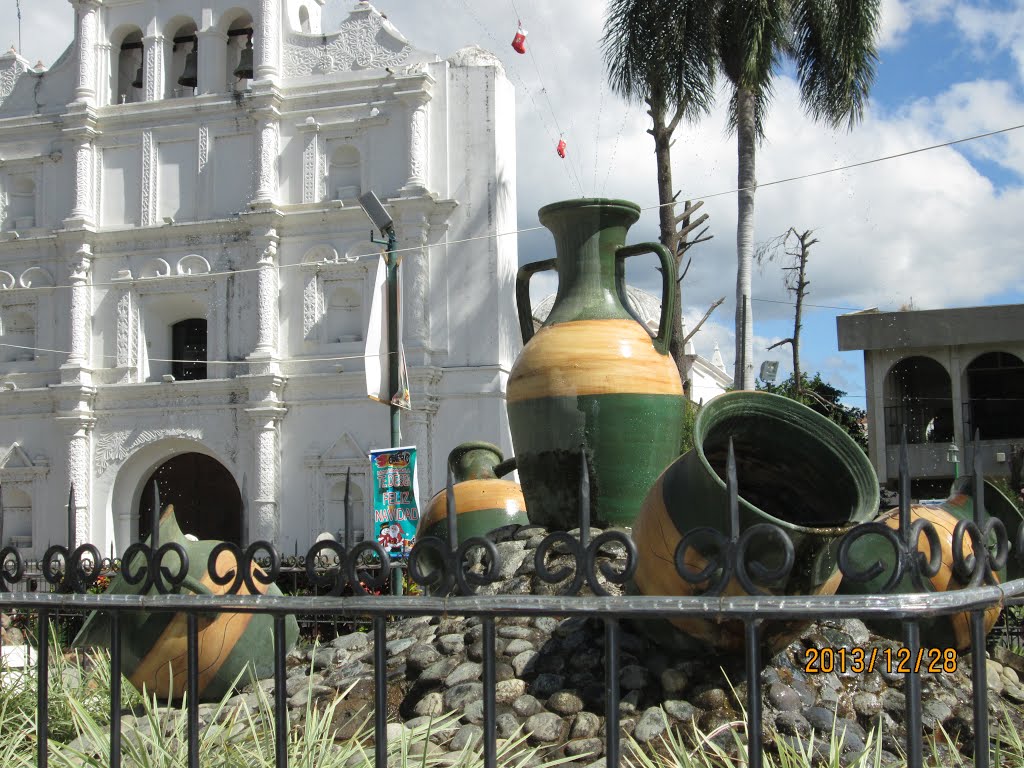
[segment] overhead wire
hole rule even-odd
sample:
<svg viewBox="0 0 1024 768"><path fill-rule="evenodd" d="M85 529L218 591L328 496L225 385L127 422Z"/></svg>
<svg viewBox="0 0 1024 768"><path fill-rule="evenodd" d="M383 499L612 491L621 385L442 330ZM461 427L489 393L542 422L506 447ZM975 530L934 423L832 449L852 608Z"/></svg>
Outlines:
<svg viewBox="0 0 1024 768"><path fill-rule="evenodd" d="M901 158L925 152L994 136L1024 128L1024 123L1000 129L849 164L839 167L812 172L758 184L758 188L774 186ZM149 284L162 281L205 279L257 272L267 267L256 266L190 275L172 274L99 283L89 283L81 287L122 288L126 285ZM396 254L413 252L521 234L543 230L544 226L533 226L502 232L457 239L433 244L424 244L395 249ZM79 287L69 284L32 287L12 286L4 292L38 292ZM363 259L379 258L382 251L375 251L342 258L337 263L354 263ZM714 193L689 195L690 199L704 200L736 193L743 189L733 189ZM334 262L315 264L301 263L276 265L277 271L320 266L331 266ZM644 211L655 210L663 206L658 204L640 208Z"/></svg>

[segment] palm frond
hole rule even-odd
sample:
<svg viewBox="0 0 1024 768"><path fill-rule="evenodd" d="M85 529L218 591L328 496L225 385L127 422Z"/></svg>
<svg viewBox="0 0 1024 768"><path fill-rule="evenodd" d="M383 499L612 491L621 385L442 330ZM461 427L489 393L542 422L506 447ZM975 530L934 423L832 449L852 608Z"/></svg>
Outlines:
<svg viewBox="0 0 1024 768"><path fill-rule="evenodd" d="M715 53L714 38L714 4L701 0L665 0L658 2L643 0L610 0L601 43L609 83L613 91L630 101L645 101L656 95L663 97L666 106L682 112L684 116L693 119L710 110L714 100Z"/></svg>
<svg viewBox="0 0 1024 768"><path fill-rule="evenodd" d="M876 39L880 14L880 0L793 0L794 51L803 104L811 116L836 128L845 124L849 129L861 119L874 78L877 59Z"/></svg>

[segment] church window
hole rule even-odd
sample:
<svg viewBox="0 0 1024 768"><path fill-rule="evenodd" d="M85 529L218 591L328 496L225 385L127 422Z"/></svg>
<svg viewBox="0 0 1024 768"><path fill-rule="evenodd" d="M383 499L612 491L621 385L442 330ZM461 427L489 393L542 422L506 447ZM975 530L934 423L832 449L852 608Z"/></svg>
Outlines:
<svg viewBox="0 0 1024 768"><path fill-rule="evenodd" d="M333 289L329 295L327 307L327 343L342 343L363 341L362 297L353 285L343 285Z"/></svg>
<svg viewBox="0 0 1024 768"><path fill-rule="evenodd" d="M179 380L199 380L207 378L207 323L206 319L192 318L175 323L172 327L172 375Z"/></svg>

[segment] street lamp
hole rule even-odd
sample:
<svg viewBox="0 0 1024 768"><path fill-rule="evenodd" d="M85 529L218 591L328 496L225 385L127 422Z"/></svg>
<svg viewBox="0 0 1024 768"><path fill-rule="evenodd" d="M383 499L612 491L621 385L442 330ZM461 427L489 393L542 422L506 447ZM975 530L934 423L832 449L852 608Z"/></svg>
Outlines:
<svg viewBox="0 0 1024 768"><path fill-rule="evenodd" d="M958 469L959 457L959 451L957 445L954 443L950 443L947 453L947 461L953 464L954 474L954 480L958 479L959 475Z"/></svg>
<svg viewBox="0 0 1024 768"><path fill-rule="evenodd" d="M390 388L391 447L399 447L401 439L400 430L399 383L399 348L397 311L398 293L398 278L396 249L397 241L392 219L374 193L370 191L360 196L358 202L373 224L387 240L374 239L372 231L370 239L373 243L387 246L386 271L387 299L388 364Z"/></svg>
<svg viewBox="0 0 1024 768"><path fill-rule="evenodd" d="M393 220L375 194L371 190L358 198L358 202L373 224L387 240L382 241L375 239L371 230L370 241L387 247L386 267L388 349L388 365L390 388L391 448L399 447L401 443L400 420L399 342L398 317L398 277L396 249L397 240L393 225ZM403 576L401 566L392 565L396 571L391 580L391 595L401 596L403 592Z"/></svg>

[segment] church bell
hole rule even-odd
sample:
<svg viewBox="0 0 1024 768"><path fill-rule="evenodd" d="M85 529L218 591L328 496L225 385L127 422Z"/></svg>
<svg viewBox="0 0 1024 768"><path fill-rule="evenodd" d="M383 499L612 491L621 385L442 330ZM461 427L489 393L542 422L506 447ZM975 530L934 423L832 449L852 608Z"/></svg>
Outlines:
<svg viewBox="0 0 1024 768"><path fill-rule="evenodd" d="M144 66L141 60L134 79L131 84L133 88L139 89L143 88L144 84Z"/></svg>
<svg viewBox="0 0 1024 768"><path fill-rule="evenodd" d="M198 39L195 39L192 51L187 54L184 71L177 81L179 85L194 88L198 85L197 77Z"/></svg>
<svg viewBox="0 0 1024 768"><path fill-rule="evenodd" d="M233 72L234 76L240 80L245 79L252 79L254 76L253 51L252 36L249 34L245 48L241 52L239 63Z"/></svg>

